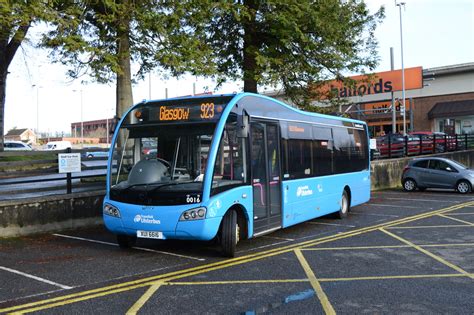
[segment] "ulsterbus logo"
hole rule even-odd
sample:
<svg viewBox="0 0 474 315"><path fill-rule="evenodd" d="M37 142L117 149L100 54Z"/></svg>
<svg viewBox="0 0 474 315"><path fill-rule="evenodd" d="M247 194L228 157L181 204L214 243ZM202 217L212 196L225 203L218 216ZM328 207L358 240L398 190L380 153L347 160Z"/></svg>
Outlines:
<svg viewBox="0 0 474 315"><path fill-rule="evenodd" d="M313 190L310 189L309 186L305 185L307 186L301 186L297 188L297 194L296 192L297 197L306 196L308 196L313 194Z"/></svg>
<svg viewBox="0 0 474 315"><path fill-rule="evenodd" d="M134 218L134 222L136 223L151 224L161 224L161 221L159 220L154 219L153 215L141 215L137 214Z"/></svg>

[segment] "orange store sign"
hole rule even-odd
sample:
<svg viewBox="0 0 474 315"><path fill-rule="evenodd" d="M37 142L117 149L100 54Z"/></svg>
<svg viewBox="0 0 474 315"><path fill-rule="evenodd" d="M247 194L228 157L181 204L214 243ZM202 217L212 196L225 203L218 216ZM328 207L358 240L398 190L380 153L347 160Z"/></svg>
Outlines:
<svg viewBox="0 0 474 315"><path fill-rule="evenodd" d="M323 86L320 91L324 94L329 92L335 96L343 98L347 97L369 95L391 92L400 91L402 90L402 70L395 70L391 71L381 72L370 75L359 75L350 77L350 79L354 80L355 84L350 86L346 85L342 81L334 80ZM422 79L422 67L405 68L405 90L418 89L422 88L423 84Z"/></svg>

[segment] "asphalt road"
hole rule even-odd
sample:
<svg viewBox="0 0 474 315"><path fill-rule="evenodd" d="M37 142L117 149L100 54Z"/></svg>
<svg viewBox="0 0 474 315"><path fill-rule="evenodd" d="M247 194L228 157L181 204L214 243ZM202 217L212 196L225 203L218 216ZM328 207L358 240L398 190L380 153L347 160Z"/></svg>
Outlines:
<svg viewBox="0 0 474 315"><path fill-rule="evenodd" d="M353 208L349 217L341 221L327 217L310 221L251 240L242 241L238 246L238 258L222 259L217 246L211 243L168 241L156 242L140 241L134 249L122 250L117 247L113 236L101 228L65 231L60 233L0 240L0 313L17 312L21 313L68 314L84 313L197 314L207 313L226 314L253 314L384 313L440 313L465 314L474 312L474 195L464 195L448 192L405 193L397 191L374 192L370 203Z"/></svg>

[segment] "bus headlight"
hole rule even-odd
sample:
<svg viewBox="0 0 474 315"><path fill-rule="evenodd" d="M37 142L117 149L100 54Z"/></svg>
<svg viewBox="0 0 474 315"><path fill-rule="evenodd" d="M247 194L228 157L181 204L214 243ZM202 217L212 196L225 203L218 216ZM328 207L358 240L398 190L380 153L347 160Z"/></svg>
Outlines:
<svg viewBox="0 0 474 315"><path fill-rule="evenodd" d="M200 208L195 208L190 210L184 211L180 217L179 221L187 221L204 219L206 215L206 208L204 207L198 207Z"/></svg>
<svg viewBox="0 0 474 315"><path fill-rule="evenodd" d="M107 204L105 204L103 209L103 213L107 215L119 218L121 217L120 212L117 207Z"/></svg>

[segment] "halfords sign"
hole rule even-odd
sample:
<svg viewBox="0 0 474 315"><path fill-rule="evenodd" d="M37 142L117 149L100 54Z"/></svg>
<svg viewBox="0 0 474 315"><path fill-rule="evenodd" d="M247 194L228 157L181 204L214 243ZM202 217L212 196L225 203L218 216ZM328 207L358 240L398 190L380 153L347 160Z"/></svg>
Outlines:
<svg viewBox="0 0 474 315"><path fill-rule="evenodd" d="M322 93L331 91L330 92L332 96L343 98L355 96L371 95L398 91L402 91L402 70L396 70L390 71L376 73L370 76L366 75L361 75L350 77L356 84L349 86L344 85L344 82L335 80L330 82L321 88ZM422 79L422 67L411 68L405 69L405 90L418 89L422 88L423 84Z"/></svg>

